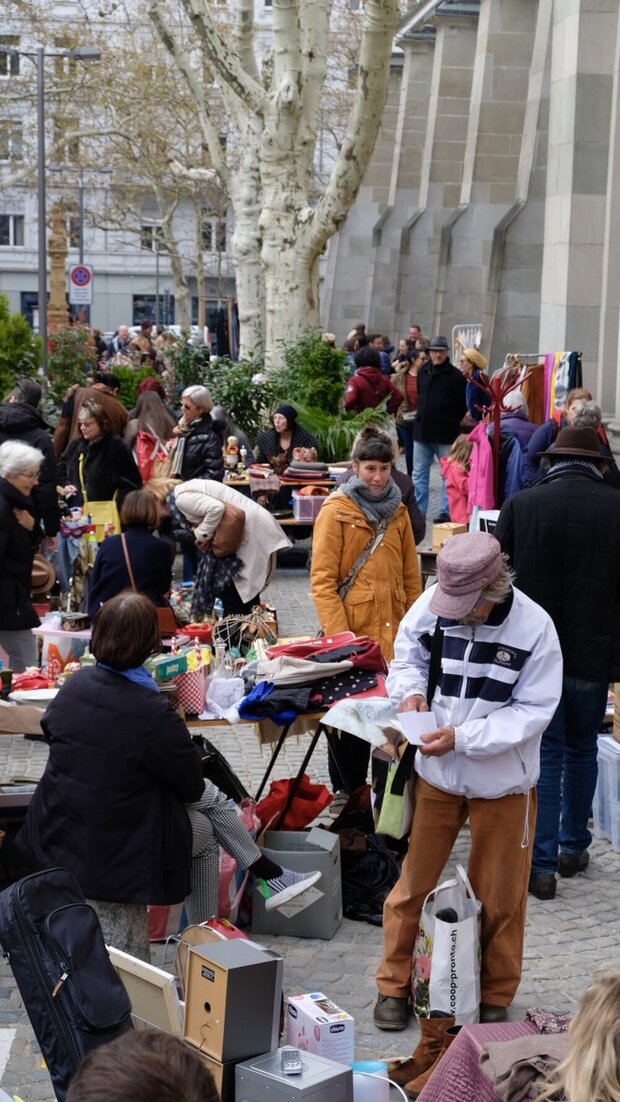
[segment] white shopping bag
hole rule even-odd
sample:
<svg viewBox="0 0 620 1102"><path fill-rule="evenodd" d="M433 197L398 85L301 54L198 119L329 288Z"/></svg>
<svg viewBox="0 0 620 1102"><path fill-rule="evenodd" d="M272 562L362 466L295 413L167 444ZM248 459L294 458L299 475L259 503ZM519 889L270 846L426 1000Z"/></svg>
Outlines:
<svg viewBox="0 0 620 1102"><path fill-rule="evenodd" d="M442 1011L455 1017L457 1024L470 1024L479 1021L480 985L480 938L481 904L475 897L464 868L457 864L455 878L446 881L428 894L422 908L414 951L412 981L412 1000L416 1014L427 1018L432 1011ZM446 921L436 918L437 912L452 908L457 913L457 921Z"/></svg>

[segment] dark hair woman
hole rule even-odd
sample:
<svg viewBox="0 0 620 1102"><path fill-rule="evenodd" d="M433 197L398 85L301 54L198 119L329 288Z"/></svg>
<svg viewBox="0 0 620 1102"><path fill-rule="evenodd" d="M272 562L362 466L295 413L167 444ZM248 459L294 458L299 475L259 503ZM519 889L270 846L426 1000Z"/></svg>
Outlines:
<svg viewBox="0 0 620 1102"><path fill-rule="evenodd" d="M158 521L156 505L151 495L142 490L129 492L123 503L120 516L127 551L137 590L149 597L156 606L162 607L166 606L166 596L171 587L173 558L170 543L154 536ZM131 582L123 549L122 536L116 535L104 540L96 556L91 575L88 596L88 614L92 620L105 602L131 586Z"/></svg>
<svg viewBox="0 0 620 1102"><path fill-rule="evenodd" d="M83 438L70 443L58 462L58 477L62 494L74 504L83 503L83 486L89 501L110 501L117 492L120 502L128 491L141 486L140 474L129 449L121 438L111 433L108 415L102 405L87 400L80 408L77 418Z"/></svg>
<svg viewBox="0 0 620 1102"><path fill-rule="evenodd" d="M166 441L172 438L177 423L168 411L160 395L155 390L148 390L139 395L135 409L135 416L130 419L125 430L124 438L125 442L131 449L134 445L139 432L149 433L155 440Z"/></svg>
<svg viewBox="0 0 620 1102"><path fill-rule="evenodd" d="M401 493L392 479L393 444L390 437L373 426L367 426L358 436L351 455L355 475L325 500L315 523L311 572L312 596L321 626L327 636L351 629L357 636L366 635L379 643L386 662L392 658L394 641L400 621L421 592L418 560L409 515L401 500ZM340 773L351 791L366 782L370 745L353 736L342 734L336 749L340 770L335 769L330 755L330 773L334 790L343 788ZM374 544L374 549L359 568L346 595L340 596L339 588L365 549Z"/></svg>
<svg viewBox="0 0 620 1102"><path fill-rule="evenodd" d="M256 458L259 463L269 463L280 473L291 461L293 454L293 449L299 447L316 448L318 443L315 437L297 423L297 412L293 406L286 404L281 404L275 411L272 417L272 427L262 430L258 433L256 447Z"/></svg>
<svg viewBox="0 0 620 1102"><path fill-rule="evenodd" d="M142 664L160 645L155 607L146 596L125 591L107 602L96 617L90 646L98 664L81 669L66 682L45 712L42 724L50 749L46 770L36 790L16 842L38 869L62 865L74 873L85 895L98 912L107 943L148 961L147 904L180 903L189 892L192 846L191 827L183 804L200 799L204 788L199 754L186 728Z"/></svg>

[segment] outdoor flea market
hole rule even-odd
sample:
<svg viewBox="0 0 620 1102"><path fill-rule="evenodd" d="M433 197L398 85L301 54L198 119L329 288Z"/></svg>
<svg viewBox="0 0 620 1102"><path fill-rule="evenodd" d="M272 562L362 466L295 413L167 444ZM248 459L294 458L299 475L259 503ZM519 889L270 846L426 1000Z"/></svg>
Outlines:
<svg viewBox="0 0 620 1102"><path fill-rule="evenodd" d="M143 323L132 339L125 326L98 347L94 368L58 391L52 378L18 377L0 405L0 929L7 997L19 1009L0 1013L0 1054L7 1033L0 1098L84 1102L123 1097L264 1102L389 1102L390 1098L619 1102L620 984L616 902L620 870L620 635L620 477L598 406L583 384L580 352L508 357L493 373L480 350L410 333L396 345L358 326L339 350L333 334L316 332L274 376L225 360Z"/></svg>

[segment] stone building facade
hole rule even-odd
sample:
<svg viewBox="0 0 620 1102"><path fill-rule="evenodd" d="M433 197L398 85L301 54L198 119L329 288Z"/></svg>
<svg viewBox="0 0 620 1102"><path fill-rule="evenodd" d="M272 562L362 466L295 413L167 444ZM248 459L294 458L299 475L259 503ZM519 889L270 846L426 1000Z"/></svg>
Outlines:
<svg viewBox="0 0 620 1102"><path fill-rule="evenodd" d="M531 353L575 349L583 352L585 380L610 417L620 413L618 386L618 339L620 312L620 178L617 168L620 157L620 0L419 0L402 20L397 33L390 91L382 130L363 189L343 229L330 247L323 297L325 326L342 338L357 320L398 339L413 321L419 322L426 333L451 333L459 324L481 326L481 347L495 369L509 352Z"/></svg>

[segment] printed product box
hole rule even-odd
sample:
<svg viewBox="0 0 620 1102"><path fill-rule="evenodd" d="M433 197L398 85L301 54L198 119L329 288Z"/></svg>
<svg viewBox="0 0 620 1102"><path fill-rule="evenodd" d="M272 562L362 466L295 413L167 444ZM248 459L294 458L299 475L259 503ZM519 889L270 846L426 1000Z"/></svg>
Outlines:
<svg viewBox="0 0 620 1102"><path fill-rule="evenodd" d="M348 1065L354 1061L354 1018L341 1009L322 993L312 993L288 997L286 1019L287 1043L305 1051Z"/></svg>
<svg viewBox="0 0 620 1102"><path fill-rule="evenodd" d="M307 831L267 831L261 851L270 859L297 872L322 871L321 879L311 888L280 908L266 911L263 897L255 881L252 900L252 933L331 939L342 923L342 906L340 844L339 836L317 827Z"/></svg>

